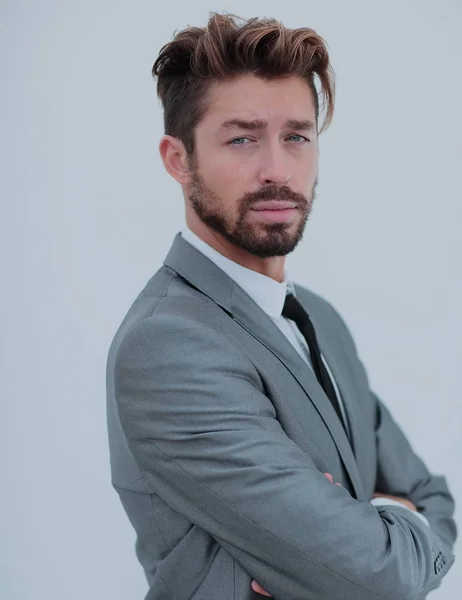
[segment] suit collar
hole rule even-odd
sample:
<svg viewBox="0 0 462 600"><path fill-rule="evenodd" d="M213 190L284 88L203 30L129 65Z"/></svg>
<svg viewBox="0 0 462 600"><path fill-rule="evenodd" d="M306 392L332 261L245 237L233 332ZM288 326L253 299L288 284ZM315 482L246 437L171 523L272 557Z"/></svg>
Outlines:
<svg viewBox="0 0 462 600"><path fill-rule="evenodd" d="M250 296L213 262L189 243L178 233L175 237L171 248L164 262L165 266L169 267L224 309L236 322L274 354L289 370L303 388L320 415L331 434L348 472L357 497L362 497L361 478L351 445L334 409L319 385L313 372L307 366L293 346L271 319ZM311 308L304 306L309 313ZM337 380L337 371L333 372Z"/></svg>
<svg viewBox="0 0 462 600"><path fill-rule="evenodd" d="M254 271L239 264L223 255L201 239L186 226L181 233L182 238L192 245L220 268L251 297L258 306L266 313L273 318L277 319L281 317L282 312L288 287L287 274L287 268L284 273L284 282L278 282L269 277Z"/></svg>
<svg viewBox="0 0 462 600"><path fill-rule="evenodd" d="M235 284L233 280L219 267L202 253L183 238L181 233L177 233L174 239L171 247L164 261L164 265L172 269L179 275L193 286L209 297L227 312L232 314L231 306L232 290Z"/></svg>

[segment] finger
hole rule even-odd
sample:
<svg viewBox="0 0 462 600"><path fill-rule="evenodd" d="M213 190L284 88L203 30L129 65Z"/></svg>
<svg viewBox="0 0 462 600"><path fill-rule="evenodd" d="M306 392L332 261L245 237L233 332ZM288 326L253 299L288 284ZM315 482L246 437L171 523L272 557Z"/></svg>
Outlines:
<svg viewBox="0 0 462 600"><path fill-rule="evenodd" d="M324 472L324 474L328 480L332 483L333 483L333 476L331 474L326 472L325 474Z"/></svg>
<svg viewBox="0 0 462 600"><path fill-rule="evenodd" d="M272 597L271 595L254 580L253 579L251 586L254 591L260 594L268 597Z"/></svg>

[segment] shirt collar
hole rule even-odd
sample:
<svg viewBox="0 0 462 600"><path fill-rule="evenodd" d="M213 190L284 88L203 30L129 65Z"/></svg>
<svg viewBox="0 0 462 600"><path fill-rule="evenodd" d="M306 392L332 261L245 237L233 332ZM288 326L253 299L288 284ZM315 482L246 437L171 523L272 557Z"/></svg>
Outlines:
<svg viewBox="0 0 462 600"><path fill-rule="evenodd" d="M261 307L263 311L271 317L277 319L281 317L286 295L288 293L294 293L294 289L292 284L288 279L287 267L284 272L284 280L280 283L269 277L256 272L241 265L227 258L201 239L185 225L181 233L182 237L189 243L202 253L220 268L231 278Z"/></svg>

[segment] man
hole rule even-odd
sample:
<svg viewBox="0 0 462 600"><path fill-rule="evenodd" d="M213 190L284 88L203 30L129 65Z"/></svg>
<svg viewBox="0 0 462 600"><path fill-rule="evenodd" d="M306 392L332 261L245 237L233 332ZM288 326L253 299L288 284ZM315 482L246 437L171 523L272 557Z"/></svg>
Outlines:
<svg viewBox="0 0 462 600"><path fill-rule="evenodd" d="M324 40L311 29L289 30L275 20L253 20L241 24L229 16L212 14L206 28L186 28L162 49L153 69L165 115L165 133L159 147L166 171L180 183L184 194L187 226L175 239L163 265L139 294L115 335L108 357L108 422L113 484L137 533L137 553L150 585L146 599L240 600L270 596L286 600L334 600L421 599L440 584L454 560L452 549L456 535L453 500L443 477L430 475L379 398L369 388L368 379L346 325L329 303L304 287L289 282L284 259L300 242L314 199L318 173L319 93L326 111L324 128L332 121L335 83Z"/></svg>

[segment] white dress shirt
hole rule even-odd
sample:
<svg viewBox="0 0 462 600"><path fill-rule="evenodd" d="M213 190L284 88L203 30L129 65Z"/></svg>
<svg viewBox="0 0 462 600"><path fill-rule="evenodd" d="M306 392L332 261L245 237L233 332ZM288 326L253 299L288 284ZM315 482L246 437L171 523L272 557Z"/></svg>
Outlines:
<svg viewBox="0 0 462 600"><path fill-rule="evenodd" d="M309 367L313 368L307 342L297 326L295 322L282 316L282 312L287 292L295 295L294 285L288 280L288 269L284 269L284 280L280 283L269 277L247 268L227 258L201 239L185 225L181 233L182 237L219 267L244 290L273 321L294 347ZM329 373L336 392L347 433L349 434L348 422L343 401L334 377L324 357L321 357ZM387 505L396 505L407 508L405 505L391 499L381 497L372 499L370 503L376 506ZM427 519L419 513L414 513L423 520L428 525Z"/></svg>

